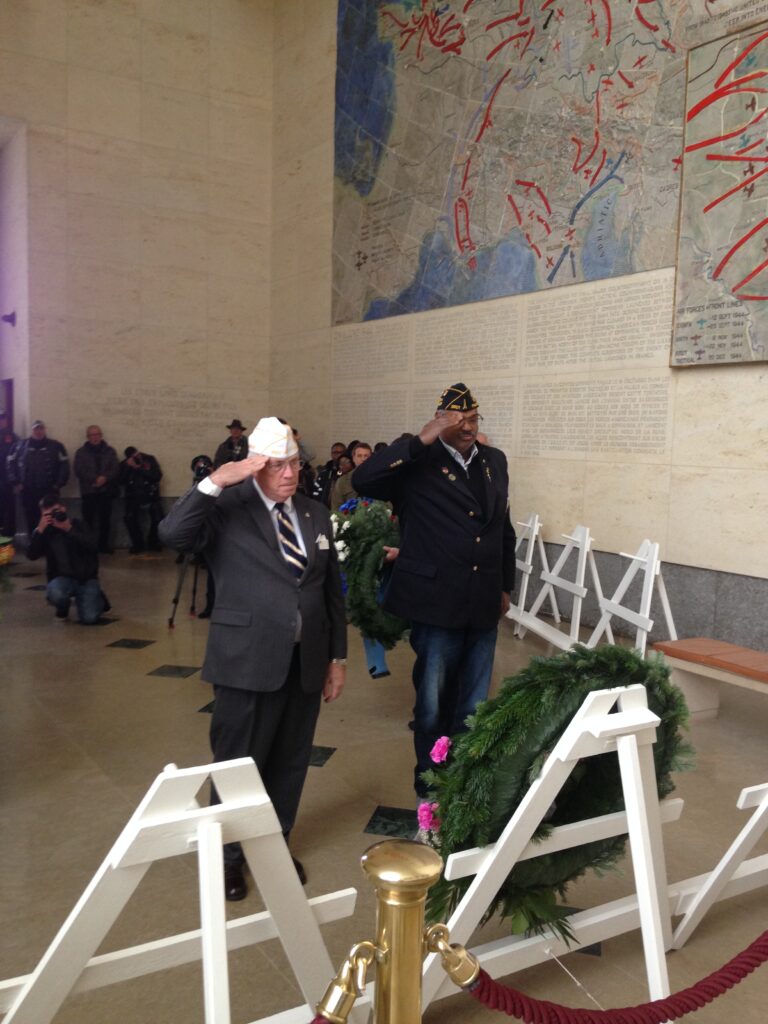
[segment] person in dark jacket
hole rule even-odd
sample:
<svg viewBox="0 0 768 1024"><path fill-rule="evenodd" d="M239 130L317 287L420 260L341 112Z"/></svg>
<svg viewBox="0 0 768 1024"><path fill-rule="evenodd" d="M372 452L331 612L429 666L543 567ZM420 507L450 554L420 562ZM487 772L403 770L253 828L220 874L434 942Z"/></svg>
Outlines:
<svg viewBox="0 0 768 1024"><path fill-rule="evenodd" d="M241 461L248 457L248 443L245 433L245 427L238 418L234 418L227 427L231 436L219 445L215 453L213 463L215 468L233 461Z"/></svg>
<svg viewBox="0 0 768 1024"><path fill-rule="evenodd" d="M338 476L338 460L347 453L346 446L341 442L335 442L331 448L331 458L318 471L314 480L312 496L330 509L333 484Z"/></svg>
<svg viewBox="0 0 768 1024"><path fill-rule="evenodd" d="M149 454L141 452L134 446L130 446L125 449L125 459L121 462L119 479L124 495L124 521L130 537L129 554L139 554L147 548L152 551L163 550L158 537L158 525L163 515L159 494L159 482L163 476L156 458ZM149 523L146 544L141 523L142 513L147 513Z"/></svg>
<svg viewBox="0 0 768 1024"><path fill-rule="evenodd" d="M401 527L401 544L383 600L383 608L411 622L410 642L416 654L412 678L416 692L414 738L416 755L415 790L420 797L428 792L420 775L431 766L430 751L438 737L464 732L466 719L488 695L499 619L508 611L515 575L515 533L509 517L507 460L500 450L475 442L481 420L477 402L464 384L457 383L442 393L435 416L416 437L403 437L357 466L351 482L358 493L392 502Z"/></svg>
<svg viewBox="0 0 768 1024"><path fill-rule="evenodd" d="M39 521L31 535L26 555L31 561L45 555L47 566L46 600L55 607L57 619L64 620L68 618L71 601L75 600L79 621L87 626L98 623L100 615L109 608L98 581L99 563L95 540L89 528L78 519L70 519L66 505L55 493L41 498Z"/></svg>
<svg viewBox="0 0 768 1024"><path fill-rule="evenodd" d="M77 450L74 461L74 470L81 487L83 517L89 528L98 530L98 548L101 553L112 554L110 537L112 506L118 491L119 463L115 450L105 442L101 428L96 424L86 427L86 443Z"/></svg>
<svg viewBox="0 0 768 1024"><path fill-rule="evenodd" d="M6 412L0 412L0 535L13 537L16 529L15 496L12 483L8 475L7 460L12 450L19 443L19 438L10 428Z"/></svg>
<svg viewBox="0 0 768 1024"><path fill-rule="evenodd" d="M60 491L69 479L69 459L65 448L62 443L47 436L45 423L38 419L32 423L31 436L18 442L7 458L8 477L16 493L20 493L28 535L34 530L39 518L39 501L47 494Z"/></svg>
<svg viewBox="0 0 768 1024"><path fill-rule="evenodd" d="M254 758L286 839L292 829L310 759L314 731L322 700L333 701L342 693L346 671L346 614L329 513L318 503L296 492L301 459L291 428L274 417L261 418L249 439L249 458L220 466L179 499L160 525L160 536L167 545L183 551L203 551L216 580L216 597L201 676L214 685L215 700L210 733L214 762L249 756ZM246 896L241 845L227 842L224 853L225 898L238 901ZM304 868L295 861L300 879Z"/></svg>

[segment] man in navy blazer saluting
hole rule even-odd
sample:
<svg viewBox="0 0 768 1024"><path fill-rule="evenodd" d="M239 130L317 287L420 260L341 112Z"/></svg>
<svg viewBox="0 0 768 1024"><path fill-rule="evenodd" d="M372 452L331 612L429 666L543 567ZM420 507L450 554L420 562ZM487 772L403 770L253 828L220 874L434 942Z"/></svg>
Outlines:
<svg viewBox="0 0 768 1024"><path fill-rule="evenodd" d="M248 458L223 464L181 497L160 525L162 542L177 549L203 552L215 582L216 593L202 676L214 685L215 702L210 733L214 762L251 755L256 763L287 839L294 822L308 766L321 699L333 701L343 692L346 667L346 613L329 513L321 504L296 493L300 467L298 448L291 427L273 416L261 419L250 436ZM238 843L224 845L226 899L238 900L246 896L242 849ZM294 859L300 879L305 880L303 867Z"/></svg>
<svg viewBox="0 0 768 1024"><path fill-rule="evenodd" d="M502 451L476 441L481 420L476 399L464 383L457 383L442 392L434 418L414 437L403 437L371 457L354 471L352 482L357 493L391 502L400 520L401 545L383 601L384 608L411 622L410 641L416 655L412 678L416 692L414 735L416 757L415 788L419 797L428 794L420 775L432 765L429 754L439 736L464 732L466 719L488 695L499 619L508 611L515 578L515 533L509 517L507 461Z"/></svg>

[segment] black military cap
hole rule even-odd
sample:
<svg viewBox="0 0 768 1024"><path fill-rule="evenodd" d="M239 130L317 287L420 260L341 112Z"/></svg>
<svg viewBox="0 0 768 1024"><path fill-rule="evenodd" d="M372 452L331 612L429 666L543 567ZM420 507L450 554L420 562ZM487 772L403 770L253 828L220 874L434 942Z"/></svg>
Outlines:
<svg viewBox="0 0 768 1024"><path fill-rule="evenodd" d="M463 383L459 382L447 388L441 395L437 408L439 410L466 412L478 408L478 403L467 386Z"/></svg>

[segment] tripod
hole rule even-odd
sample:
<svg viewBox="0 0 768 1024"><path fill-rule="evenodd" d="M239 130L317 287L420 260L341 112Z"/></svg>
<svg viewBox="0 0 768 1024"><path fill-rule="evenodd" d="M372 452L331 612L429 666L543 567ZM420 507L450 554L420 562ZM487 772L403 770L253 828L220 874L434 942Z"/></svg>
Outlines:
<svg viewBox="0 0 768 1024"><path fill-rule="evenodd" d="M188 569L191 564L194 570L193 575L192 593L189 614L194 617L196 613L196 601L200 561L200 556L192 553L184 553L179 556L179 566L176 590L172 599L173 608L168 621L168 628L173 630L175 617L177 612L184 581Z"/></svg>

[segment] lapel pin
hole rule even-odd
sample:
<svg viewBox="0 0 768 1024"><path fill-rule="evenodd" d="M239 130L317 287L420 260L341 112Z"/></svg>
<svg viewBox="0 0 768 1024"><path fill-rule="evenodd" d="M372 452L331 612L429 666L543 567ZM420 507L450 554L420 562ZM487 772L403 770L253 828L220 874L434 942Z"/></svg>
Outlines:
<svg viewBox="0 0 768 1024"><path fill-rule="evenodd" d="M450 473L449 472L448 478L450 481L454 481L456 480L456 476L454 474Z"/></svg>

